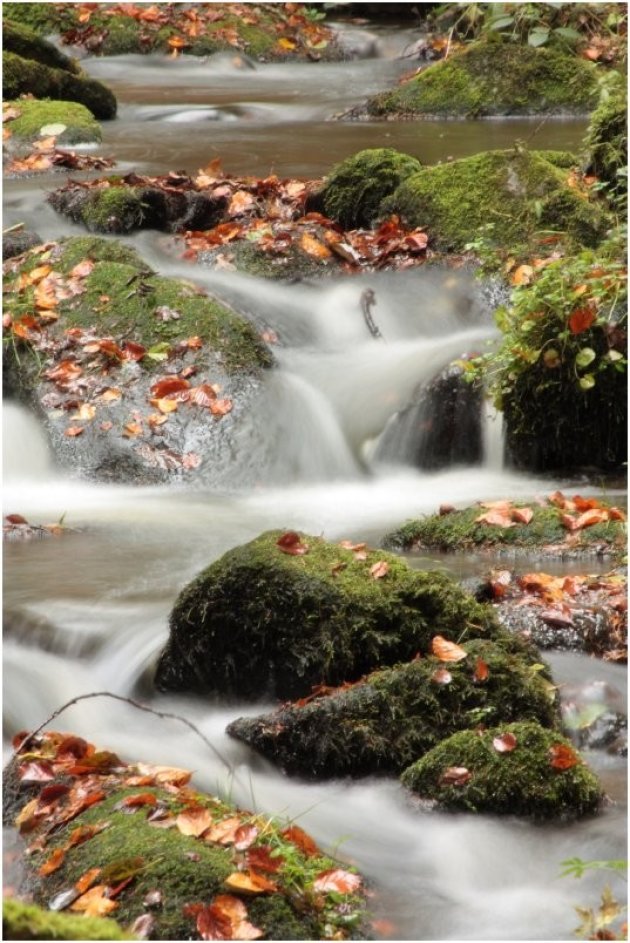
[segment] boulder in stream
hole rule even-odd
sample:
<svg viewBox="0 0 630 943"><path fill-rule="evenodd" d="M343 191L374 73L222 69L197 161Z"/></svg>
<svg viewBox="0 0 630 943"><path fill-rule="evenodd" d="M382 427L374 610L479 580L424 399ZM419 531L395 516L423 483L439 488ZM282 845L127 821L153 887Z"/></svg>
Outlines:
<svg viewBox="0 0 630 943"><path fill-rule="evenodd" d="M71 914L108 916L132 936L157 940L182 940L200 938L243 939L365 939L368 929L362 876L326 855L302 829L264 814L250 812L190 786L190 771L138 762L130 764L76 736L48 731L30 739L4 772L5 813L28 843L28 853L20 855L22 873L13 892L42 907ZM19 926L37 917L12 903L8 916ZM101 939L102 926L86 920L84 939ZM52 935L72 924L54 922L43 925L50 929L49 939L76 937ZM125 938L116 928L110 939Z"/></svg>
<svg viewBox="0 0 630 943"><path fill-rule="evenodd" d="M101 128L90 110L80 103L65 101L19 99L8 104L9 109L18 115L10 121L11 145L34 141L41 137L54 136L58 145L94 143L99 143L102 137Z"/></svg>
<svg viewBox="0 0 630 943"><path fill-rule="evenodd" d="M247 700L266 698L294 698L309 694L313 685L354 681L370 670L413 657L419 651L426 651L434 635L494 638L502 635L489 609L477 603L443 572L415 572L400 558L345 541L346 546L296 532L269 531L245 545L234 548L199 574L181 593L170 616L170 637L159 661L155 682L160 690L193 691Z"/></svg>
<svg viewBox="0 0 630 943"><path fill-rule="evenodd" d="M152 484L185 476L215 479L230 453L232 434L255 392L263 370L273 362L267 348L249 322L187 281L157 276L132 249L115 242L88 236L41 245L5 263L5 315L4 382L6 395L22 400L43 418L58 463L84 478Z"/></svg>
<svg viewBox="0 0 630 943"><path fill-rule="evenodd" d="M534 722L518 722L481 730L467 730L458 732L438 745L406 770L402 776L402 783L426 804L441 810L519 816L540 820L571 821L596 812L604 797L597 779L567 739L555 731L546 729Z"/></svg>
<svg viewBox="0 0 630 943"><path fill-rule="evenodd" d="M367 102L367 112L370 117L478 117L507 115L567 115L586 114L596 106L599 94L598 71L594 64L556 49L535 47L518 43L476 42L419 72L389 92L380 93Z"/></svg>
<svg viewBox="0 0 630 943"><path fill-rule="evenodd" d="M308 697L261 716L240 718L229 725L228 733L253 747L288 773L315 779L400 772L457 730L524 719L535 720L548 727L557 726L558 714L555 688L534 666L535 651L527 652L507 637L503 642L473 639L461 645L462 657L458 662L446 662L423 647L417 660L370 674L366 679L334 689L324 688Z"/></svg>

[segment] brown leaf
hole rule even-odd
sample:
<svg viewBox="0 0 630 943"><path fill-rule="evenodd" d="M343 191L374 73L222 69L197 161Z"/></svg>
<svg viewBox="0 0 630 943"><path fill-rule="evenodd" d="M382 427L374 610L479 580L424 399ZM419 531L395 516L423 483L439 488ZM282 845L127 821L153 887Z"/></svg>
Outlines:
<svg viewBox="0 0 630 943"><path fill-rule="evenodd" d="M10 514L5 516L5 520L10 523L16 525L24 524L28 524L28 522L22 515L16 514Z"/></svg>
<svg viewBox="0 0 630 943"><path fill-rule="evenodd" d="M38 874L43 877L47 876L60 868L63 863L65 856L65 850L62 848L57 848L52 853L48 859L42 864L38 870Z"/></svg>
<svg viewBox="0 0 630 943"><path fill-rule="evenodd" d="M509 570L498 570L491 572L488 582L488 584L491 589L494 598L499 598L505 595L507 588L510 584L513 576Z"/></svg>
<svg viewBox="0 0 630 943"><path fill-rule="evenodd" d="M248 191L242 190L238 190L233 193L226 213L230 217L235 217L245 213L254 207L255 203L254 197Z"/></svg>
<svg viewBox="0 0 630 943"><path fill-rule="evenodd" d="M74 278L83 278L88 276L93 271L95 263L89 259L85 259L74 266L71 270L70 275Z"/></svg>
<svg viewBox="0 0 630 943"><path fill-rule="evenodd" d="M122 435L127 438L132 438L142 434L143 430L142 425L136 422L130 421L124 425Z"/></svg>
<svg viewBox="0 0 630 943"><path fill-rule="evenodd" d="M452 682L452 674L445 668L440 668L435 670L431 676L431 681L438 684L442 685L446 685Z"/></svg>
<svg viewBox="0 0 630 943"><path fill-rule="evenodd" d="M329 258L332 254L329 248L323 243L307 232L304 232L300 239L300 248L306 253L320 260Z"/></svg>
<svg viewBox="0 0 630 943"><path fill-rule="evenodd" d="M234 843L237 833L242 825L241 819L237 816L233 816L218 822L210 827L204 837L206 841L228 845Z"/></svg>
<svg viewBox="0 0 630 943"><path fill-rule="evenodd" d="M325 893L334 892L344 894L355 892L361 885L362 881L359 875L340 869L331 869L320 873L313 882L313 886L315 890L321 893Z"/></svg>
<svg viewBox="0 0 630 943"><path fill-rule="evenodd" d="M132 341L127 341L123 344L122 351L122 359L137 362L143 359L146 354L147 349L142 345Z"/></svg>
<svg viewBox="0 0 630 943"><path fill-rule="evenodd" d="M587 306L574 309L569 318L568 322L571 333L576 334L581 333L590 328L596 318L596 314L592 307Z"/></svg>
<svg viewBox="0 0 630 943"><path fill-rule="evenodd" d="M120 804L123 807L137 807L146 805L155 806L157 805L157 799L154 793L145 792L147 793L141 793L128 796L123 799Z"/></svg>
<svg viewBox="0 0 630 943"><path fill-rule="evenodd" d="M71 910L84 913L87 916L105 916L117 908L116 902L104 896L108 889L106 885L101 884L93 887L82 895L69 906Z"/></svg>
<svg viewBox="0 0 630 943"><path fill-rule="evenodd" d="M224 884L229 888L243 894L256 895L266 893L275 893L278 889L277 885L261 874L251 869L247 872L234 872L225 879Z"/></svg>
<svg viewBox="0 0 630 943"><path fill-rule="evenodd" d="M168 376L156 381L150 388L151 393L155 398L160 399L190 388L190 383L185 379L175 376Z"/></svg>
<svg viewBox="0 0 630 943"><path fill-rule="evenodd" d="M297 825L293 825L282 831L282 837L296 846L307 856L316 856L322 854L317 845L311 837Z"/></svg>
<svg viewBox="0 0 630 943"><path fill-rule="evenodd" d="M553 626L560 628L565 628L572 627L574 623L569 610L565 607L558 607L546 609L540 612L540 618L545 622Z"/></svg>
<svg viewBox="0 0 630 943"><path fill-rule="evenodd" d="M370 568L370 573L373 579L380 579L386 576L389 571L389 565L386 561L380 560L373 564Z"/></svg>
<svg viewBox="0 0 630 943"><path fill-rule="evenodd" d="M518 523L521 523L526 525L530 523L533 518L533 510L527 507L522 508L512 508L511 513L512 520Z"/></svg>
<svg viewBox="0 0 630 943"><path fill-rule="evenodd" d="M81 894L83 894L91 888L100 875L102 869L98 867L93 867L87 871L79 878L75 884L75 889Z"/></svg>
<svg viewBox="0 0 630 943"><path fill-rule="evenodd" d="M83 434L85 427L72 426L65 429L64 435L68 437L77 437Z"/></svg>
<svg viewBox="0 0 630 943"><path fill-rule="evenodd" d="M493 747L497 752L502 753L512 752L517 746L517 739L511 732L507 732L494 738L492 742L493 743Z"/></svg>
<svg viewBox="0 0 630 943"><path fill-rule="evenodd" d="M530 283L534 274L534 268L530 265L524 264L517 267L512 274L510 279L512 285L526 285Z"/></svg>
<svg viewBox="0 0 630 943"><path fill-rule="evenodd" d="M72 420L87 421L91 421L96 414L96 407L87 403L83 403L78 407L78 411L69 418Z"/></svg>
<svg viewBox="0 0 630 943"><path fill-rule="evenodd" d="M251 824L244 824L237 829L234 835L234 845L235 849L240 851L248 849L258 835L259 831L257 827Z"/></svg>
<svg viewBox="0 0 630 943"><path fill-rule="evenodd" d="M445 503L440 504L438 512L439 516L445 516L452 513L456 511L456 507L451 504Z"/></svg>
<svg viewBox="0 0 630 943"><path fill-rule="evenodd" d="M478 657L473 675L473 681L479 683L485 682L489 676L489 668L487 663L480 657Z"/></svg>
<svg viewBox="0 0 630 943"><path fill-rule="evenodd" d="M441 774L439 781L439 786L462 786L467 784L472 778L471 772L466 767L449 767Z"/></svg>
<svg viewBox="0 0 630 943"><path fill-rule="evenodd" d="M233 405L232 400L225 398L223 399L216 399L211 402L209 408L213 415L221 417L231 412Z"/></svg>
<svg viewBox="0 0 630 943"><path fill-rule="evenodd" d="M297 532L289 531L282 534L276 543L278 547L281 551L290 555L305 555L309 550L308 544L302 544L300 535Z"/></svg>
<svg viewBox="0 0 630 943"><path fill-rule="evenodd" d="M512 519L512 513L513 509L504 510L498 508L490 510L486 513L481 515L475 519L475 523L479 523L506 528L517 526Z"/></svg>
<svg viewBox="0 0 630 943"><path fill-rule="evenodd" d="M558 743L553 745L549 748L550 764L553 768L560 770L568 770L581 762L579 757L571 747L564 744Z"/></svg>
<svg viewBox="0 0 630 943"><path fill-rule="evenodd" d="M273 849L269 846L261 845L248 849L246 857L246 863L248 867L258 871L265 871L271 873L277 872L283 864L285 859L282 855L278 854L272 855Z"/></svg>
<svg viewBox="0 0 630 943"><path fill-rule="evenodd" d="M182 834L190 836L198 837L208 830L212 824L212 815L208 809L199 807L201 808L191 808L184 811L177 815L176 822L177 828Z"/></svg>
<svg viewBox="0 0 630 943"><path fill-rule="evenodd" d="M588 510L579 515L575 523L575 529L580 529L605 522L609 519L609 515L607 509L599 508L601 509L593 508L595 509Z"/></svg>
<svg viewBox="0 0 630 943"><path fill-rule="evenodd" d="M432 639L432 652L439 660L447 662L457 662L467 657L467 652L458 645L445 639L442 636L438 635Z"/></svg>

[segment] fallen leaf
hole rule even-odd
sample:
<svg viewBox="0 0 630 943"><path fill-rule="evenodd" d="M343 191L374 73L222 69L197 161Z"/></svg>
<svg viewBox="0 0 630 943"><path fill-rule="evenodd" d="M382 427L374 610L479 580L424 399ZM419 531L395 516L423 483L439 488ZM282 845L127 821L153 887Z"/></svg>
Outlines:
<svg viewBox="0 0 630 943"><path fill-rule="evenodd" d="M545 622L556 627L563 628L573 627L574 623L570 613L563 608L558 607L556 608L549 608L540 612L540 618Z"/></svg>
<svg viewBox="0 0 630 943"><path fill-rule="evenodd" d="M331 869L320 873L313 882L313 886L315 890L321 893L325 893L334 892L344 894L355 892L361 885L362 881L359 875L340 869Z"/></svg>
<svg viewBox="0 0 630 943"><path fill-rule="evenodd" d="M205 808L190 808L178 814L176 820L176 824L178 829L182 834L190 836L198 837L208 830L212 824L213 820L210 811Z"/></svg>
<svg viewBox="0 0 630 943"><path fill-rule="evenodd" d="M42 864L38 870L38 874L43 877L47 876L60 868L63 863L65 856L65 850L62 848L57 848L52 853L48 859Z"/></svg>
<svg viewBox="0 0 630 943"><path fill-rule="evenodd" d="M438 635L432 639L432 652L439 660L447 662L457 662L467 657L467 652L458 645L445 639L442 636Z"/></svg>
<svg viewBox="0 0 630 943"><path fill-rule="evenodd" d="M19 778L21 782L29 783L40 782L38 783L49 782L55 778L55 774L51 765L45 761L31 761L20 766L19 771ZM11 523L28 523L22 519L21 521ZM18 515L11 515L11 517L21 517Z"/></svg>
<svg viewBox="0 0 630 943"><path fill-rule="evenodd" d="M102 884L93 887L83 894L70 905L71 910L84 913L87 916L104 916L116 909L118 905L112 900L104 896L108 889L106 885Z"/></svg>
<svg viewBox="0 0 630 943"><path fill-rule="evenodd" d="M330 257L332 253L326 245L307 232L304 232L300 239L300 248L309 255L318 259L325 259Z"/></svg>
<svg viewBox="0 0 630 943"><path fill-rule="evenodd" d="M386 576L389 571L389 564L385 561L380 560L373 564L370 568L370 573L373 579L380 579Z"/></svg>
<svg viewBox="0 0 630 943"><path fill-rule="evenodd" d="M491 510L486 513L481 515L475 519L475 523L484 524L506 528L517 526L512 519L512 513L513 509L504 510L497 508Z"/></svg>
<svg viewBox="0 0 630 943"><path fill-rule="evenodd" d="M489 665L480 657L478 657L473 675L473 681L479 683L485 682L489 676Z"/></svg>
<svg viewBox="0 0 630 943"><path fill-rule="evenodd" d="M237 834L242 824L241 819L237 816L232 816L216 823L210 828L204 837L206 841L226 845L233 844Z"/></svg>
<svg viewBox="0 0 630 943"><path fill-rule="evenodd" d="M317 845L311 837L297 825L293 825L282 831L281 836L298 847L302 852L308 856L316 856L322 854Z"/></svg>
<svg viewBox="0 0 630 943"><path fill-rule="evenodd" d="M150 398L150 403L159 410L162 414L167 415L177 410L178 408L178 400L162 398Z"/></svg>
<svg viewBox="0 0 630 943"><path fill-rule="evenodd" d="M574 309L568 320L569 328L572 334L579 334L590 328L597 317L593 308L587 306Z"/></svg>
<svg viewBox="0 0 630 943"><path fill-rule="evenodd" d="M163 897L162 893L159 889L155 889L148 892L143 899L143 904L148 907L161 907L163 902Z"/></svg>
<svg viewBox="0 0 630 943"><path fill-rule="evenodd" d="M216 399L211 402L209 408L213 415L218 416L223 416L231 412L233 405L230 399L225 398L223 399Z"/></svg>
<svg viewBox="0 0 630 943"><path fill-rule="evenodd" d="M154 793L150 793L141 793L128 796L121 800L120 807L131 808L148 805L153 806L157 806L157 799Z"/></svg>
<svg viewBox="0 0 630 943"><path fill-rule="evenodd" d="M558 743L553 745L549 748L550 764L553 768L560 770L568 770L581 762L579 757L571 747L564 744Z"/></svg>
<svg viewBox="0 0 630 943"><path fill-rule="evenodd" d="M71 420L91 421L96 414L96 407L87 403L82 403L79 407L77 412L70 417Z"/></svg>
<svg viewBox="0 0 630 943"><path fill-rule="evenodd" d="M601 509L594 508L581 513L575 522L575 529L580 529L605 522L609 519L609 514L607 509L599 508Z"/></svg>
<svg viewBox="0 0 630 943"><path fill-rule="evenodd" d="M442 685L446 685L452 682L452 675L446 668L440 668L435 670L431 676L431 681L438 684Z"/></svg>
<svg viewBox="0 0 630 943"><path fill-rule="evenodd" d="M471 772L466 767L449 767L441 774L439 781L439 786L462 786L467 784L472 778Z"/></svg>
<svg viewBox="0 0 630 943"><path fill-rule="evenodd" d="M236 831L234 835L234 846L236 850L240 851L248 849L258 835L259 831L257 827L251 824L246 824L240 826Z"/></svg>
<svg viewBox="0 0 630 943"><path fill-rule="evenodd" d="M143 430L142 425L136 422L129 422L124 425L122 435L127 438L132 438L142 434Z"/></svg>
<svg viewBox="0 0 630 943"><path fill-rule="evenodd" d="M504 753L511 752L517 747L517 739L511 732L507 732L494 738L492 742L494 750L499 753Z"/></svg>
<svg viewBox="0 0 630 943"><path fill-rule="evenodd" d="M534 274L533 266L524 264L517 267L512 274L510 279L512 285L526 285L530 283Z"/></svg>
<svg viewBox="0 0 630 943"><path fill-rule="evenodd" d="M234 872L225 879L224 883L229 889L237 891L240 893L255 895L266 893L275 893L278 889L277 885L261 874L251 869L247 872Z"/></svg>
<svg viewBox="0 0 630 943"><path fill-rule="evenodd" d="M488 580L488 584L491 589L494 598L500 598L505 595L506 591L512 580L512 573L508 570L497 570L491 572Z"/></svg>
<svg viewBox="0 0 630 943"><path fill-rule="evenodd" d="M247 850L246 861L247 866L257 871L265 871L271 873L277 872L282 866L285 860L281 854L275 853L273 849L269 846L263 845L258 845ZM318 854L317 850L314 854Z"/></svg>
<svg viewBox="0 0 630 943"><path fill-rule="evenodd" d="M85 430L85 427L72 426L65 429L64 435L68 437L77 437L83 434Z"/></svg>
<svg viewBox="0 0 630 943"><path fill-rule="evenodd" d="M511 511L511 516L513 521L527 525L530 523L533 518L533 510L527 507L519 508L514 507Z"/></svg>
<svg viewBox="0 0 630 943"><path fill-rule="evenodd" d="M175 376L167 376L157 381L151 386L150 391L154 398L160 399L190 388L190 383L185 379Z"/></svg>
<svg viewBox="0 0 630 943"><path fill-rule="evenodd" d="M308 553L309 548L307 544L302 544L300 535L297 532L289 531L282 534L276 543L279 549L286 554L299 556Z"/></svg>
<svg viewBox="0 0 630 943"><path fill-rule="evenodd" d="M83 894L90 889L101 874L101 868L97 867L93 867L87 871L79 878L75 884L75 889L79 894Z"/></svg>
<svg viewBox="0 0 630 943"><path fill-rule="evenodd" d="M241 215L251 209L255 204L255 200L251 193L244 190L236 190L232 196L227 211L228 216L233 217Z"/></svg>

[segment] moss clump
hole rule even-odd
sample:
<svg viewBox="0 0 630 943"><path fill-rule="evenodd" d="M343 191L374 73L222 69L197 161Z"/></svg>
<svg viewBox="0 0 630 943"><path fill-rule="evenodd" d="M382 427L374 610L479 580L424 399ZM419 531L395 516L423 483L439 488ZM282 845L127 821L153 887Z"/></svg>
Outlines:
<svg viewBox="0 0 630 943"><path fill-rule="evenodd" d="M460 731L437 746L403 773L402 783L423 799L435 802L438 808L450 811L461 811L523 816L539 820L573 820L595 812L602 799L601 789L595 776L580 759L567 739L534 723L513 723L481 731ZM493 740L507 735L515 738L516 744L512 751L500 752L493 745ZM471 777L462 783L449 784L447 771L454 768L467 770ZM552 765L559 748L566 757L575 757L575 765L565 768Z"/></svg>
<svg viewBox="0 0 630 943"><path fill-rule="evenodd" d="M141 226L143 221L143 206L140 192L136 188L121 186L111 186L90 191L87 201L81 206L81 219L91 231L112 233L117 234L129 232Z"/></svg>
<svg viewBox="0 0 630 943"><path fill-rule="evenodd" d="M46 2L5 2L2 4L3 24L5 29L7 20L30 29L40 35L46 35L54 30L57 17L56 5Z"/></svg>
<svg viewBox="0 0 630 943"><path fill-rule="evenodd" d="M35 31L17 23L4 19L2 33L2 50L14 53L25 59L34 60L44 65L52 68L61 69L74 74L80 74L81 70L76 61L71 59L49 42L41 38Z"/></svg>
<svg viewBox="0 0 630 943"><path fill-rule="evenodd" d="M156 684L161 690L191 690L250 699L273 696L291 698L309 693L312 686L321 683L333 684L355 679L374 668L410 658L420 649L426 649L434 635L495 637L501 632L490 609L475 602L444 574L414 572L404 561L379 551L368 551L366 560L356 559L352 551L317 537L301 536L310 550L299 556L284 553L278 545L281 531L272 531L228 552L204 571L182 591L171 614L169 640L158 665ZM381 560L388 569L383 577L375 580L370 568Z"/></svg>
<svg viewBox="0 0 630 943"><path fill-rule="evenodd" d="M529 242L540 229L552 229L567 232L581 244L591 244L603 234L606 223L599 206L567 184L567 171L558 167L558 155L554 151L553 162L548 160L545 153L519 149L485 152L449 163L425 168L408 178L381 206L381 212L397 212L409 225L425 227L433 245L439 249L460 251L482 231L487 233L490 242L500 246L515 246Z"/></svg>
<svg viewBox="0 0 630 943"><path fill-rule="evenodd" d="M394 192L403 181L422 168L420 162L414 158L390 148L375 148L361 151L336 165L328 176L321 192L325 214L348 229L371 225L378 218L381 201Z"/></svg>
<svg viewBox="0 0 630 943"><path fill-rule="evenodd" d="M600 103L592 115L590 124L585 140L586 155L585 162L586 171L595 175L610 188L609 193L613 201L625 215L626 211L628 154L627 147L627 91L625 82L619 78L604 94Z"/></svg>
<svg viewBox="0 0 630 943"><path fill-rule="evenodd" d="M19 117L10 121L10 129L13 137L33 140L40 136L42 128L52 124L59 124L65 126L65 130L56 135L57 142L63 144L101 142L101 128L89 110L81 104L65 101L42 101L22 99L11 104L20 111Z"/></svg>
<svg viewBox="0 0 630 943"><path fill-rule="evenodd" d="M253 718L240 718L229 725L228 733L244 741L291 774L319 778L400 772L456 730L529 718L551 728L558 722L554 688L520 652L506 650L517 645L514 639L506 637L505 646L482 640L473 640L463 645L468 658L446 666L430 653L405 665L374 673L354 686L342 688L304 704L286 705L272 713ZM481 662L486 666L487 678L476 681L476 666ZM451 680L442 680L447 668Z"/></svg>
<svg viewBox="0 0 630 943"><path fill-rule="evenodd" d="M126 940L137 939L133 935L125 933L115 920L51 912L32 904L28 904L6 897L3 902L3 940Z"/></svg>
<svg viewBox="0 0 630 943"><path fill-rule="evenodd" d="M513 43L478 42L424 70L391 92L381 94L367 102L368 113L375 116L407 115L412 117L433 116L477 117L499 115L556 114L585 114L596 106L598 95L597 71L593 64L553 49L544 49Z"/></svg>
<svg viewBox="0 0 630 943"><path fill-rule="evenodd" d="M476 522L476 518L486 513L482 507L474 506L442 515L429 515L421 519L408 522L385 537L384 546L409 550L424 549L452 552L464 551L474 548L504 547L508 549L539 550L548 545L555 546L563 544L569 534L561 520L561 511L556 508L532 506L533 517L529 524L517 523L513 526L505 527ZM620 547L624 539L624 525L618 521L608 521L584 529L580 533L579 543L572 544L571 552L576 553L580 551L591 552L596 548L598 553L611 552ZM525 506L517 502L512 506L517 508Z"/></svg>
<svg viewBox="0 0 630 943"><path fill-rule="evenodd" d="M52 68L30 59L26 59L11 52L5 52L3 56L3 94L5 99L13 99L29 94L41 99L48 98L59 101L73 101L85 105L97 119L110 119L115 117L117 105L115 97L112 92L101 83L82 75L75 75L62 69Z"/></svg>

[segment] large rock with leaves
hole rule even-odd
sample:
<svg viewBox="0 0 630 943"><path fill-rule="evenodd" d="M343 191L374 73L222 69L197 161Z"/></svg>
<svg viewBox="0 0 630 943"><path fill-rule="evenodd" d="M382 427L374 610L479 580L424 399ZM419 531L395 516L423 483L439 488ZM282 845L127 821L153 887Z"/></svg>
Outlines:
<svg viewBox="0 0 630 943"><path fill-rule="evenodd" d="M565 737L531 722L518 722L481 730L462 731L445 740L407 769L402 776L403 784L424 801L441 810L520 816L541 820L573 820L594 813L602 802L602 790L595 776Z"/></svg>
<svg viewBox="0 0 630 943"><path fill-rule="evenodd" d="M415 572L404 561L385 553L359 548L354 550L316 537L272 530L243 546L236 547L206 569L182 591L171 614L169 639L158 664L156 683L161 690L194 691L241 699L292 698L311 693L311 686L355 680L369 670L411 658L418 650L426 650L433 635L493 638L500 632L491 612L468 596L446 574Z"/></svg>
<svg viewBox="0 0 630 943"><path fill-rule="evenodd" d="M66 920L12 903L5 917L13 928L24 932L8 939L102 939L147 938L155 940L222 939L318 940L329 936L339 940L366 938L367 925L362 877L324 854L307 833L273 818L244 810L192 787L188 770L138 763L127 764L111 752L96 749L80 737L48 732L31 740L5 772L12 794L10 806L12 821L29 843L30 853L21 859L22 871L15 892L49 911L65 911ZM104 925L96 916L115 920Z"/></svg>
<svg viewBox="0 0 630 943"><path fill-rule="evenodd" d="M385 117L400 115L412 117L449 116L456 117L476 117L506 115L556 114L586 114L596 106L598 98L598 72L593 64L555 49L537 48L516 43L477 42L420 72L390 92L382 93L368 101L367 110L370 116Z"/></svg>
<svg viewBox="0 0 630 943"><path fill-rule="evenodd" d="M230 474L232 451L240 417L246 415L264 369L272 364L271 355L252 324L190 283L156 275L133 250L115 242L91 237L76 237L63 242L40 245L5 263L4 394L22 400L42 417L58 462L84 478L148 484L198 476L213 481Z"/></svg>
<svg viewBox="0 0 630 943"><path fill-rule="evenodd" d="M530 151L521 147L508 150L482 152L471 157L424 168L406 179L380 206L381 216L396 212L406 224L425 227L431 244L439 249L459 251L482 235L489 243L504 247L528 244L537 231L552 229L567 233L580 244L591 245L601 238L609 221L596 201L572 185L571 168L575 161L573 155L552 151Z"/></svg>
<svg viewBox="0 0 630 943"><path fill-rule="evenodd" d="M500 641L472 640L460 646L450 645L440 638L410 663L373 673L364 680L332 690L324 689L316 696L287 705L262 716L241 718L229 724L228 733L247 743L289 773L316 778L398 773L457 730L515 720L532 719L552 728L557 722L556 692L550 681L538 672L543 666L534 664L535 653L528 651L509 635ZM460 660L445 661L449 656Z"/></svg>

